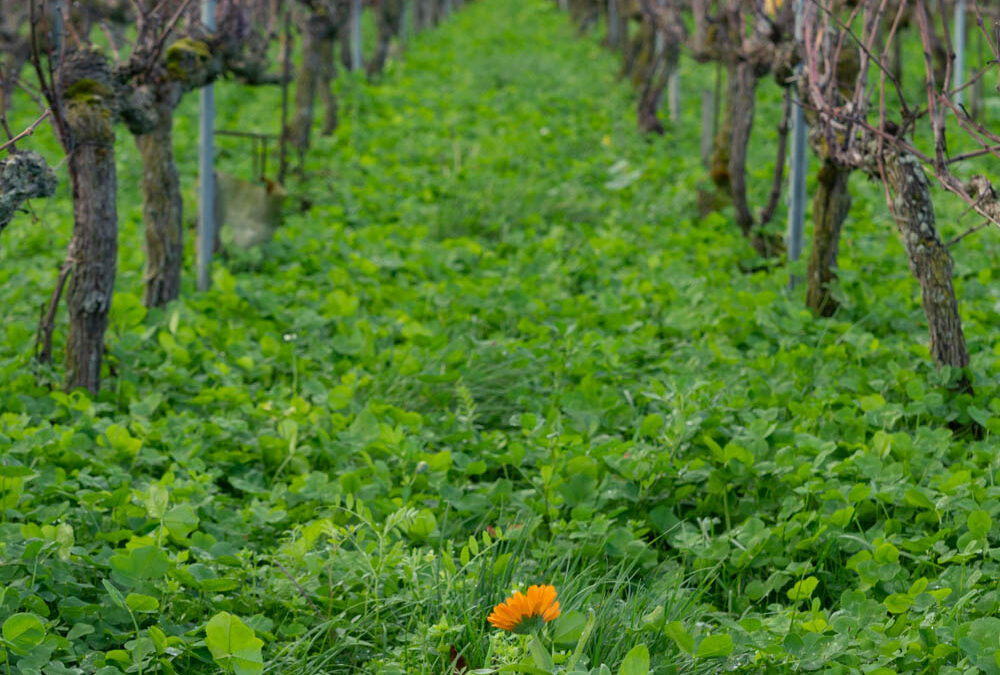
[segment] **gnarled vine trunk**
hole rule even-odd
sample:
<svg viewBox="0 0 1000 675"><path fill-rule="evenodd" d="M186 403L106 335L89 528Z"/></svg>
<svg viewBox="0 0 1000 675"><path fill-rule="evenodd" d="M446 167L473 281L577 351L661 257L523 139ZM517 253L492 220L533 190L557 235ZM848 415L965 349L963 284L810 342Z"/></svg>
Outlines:
<svg viewBox="0 0 1000 675"><path fill-rule="evenodd" d="M375 52L367 67L367 77L372 78L382 73L387 59L392 38L400 34L404 7L403 0L379 0L376 7L377 43Z"/></svg>
<svg viewBox="0 0 1000 675"><path fill-rule="evenodd" d="M67 297L70 324L66 344L66 389L71 390L82 387L94 394L98 393L106 327L113 294L117 256L116 172L115 164L113 92L110 69L104 56L95 51L87 50L74 53L66 61L61 82L67 128L68 171L72 192L74 212L74 229L68 253L72 268Z"/></svg>
<svg viewBox="0 0 1000 675"><path fill-rule="evenodd" d="M185 93L214 80L222 72L221 47L213 49L211 43L180 38L166 49L165 58L133 81L133 90L147 94L140 98L149 101L140 114L123 114L124 121L133 135L142 160L143 170L141 182L145 230L144 304L148 307L162 307L179 297L183 264L183 199L175 163L172 133L174 110Z"/></svg>
<svg viewBox="0 0 1000 675"><path fill-rule="evenodd" d="M751 63L744 60L729 65L727 95L724 118L717 141L717 152L725 156L726 161L725 180L734 208L737 225L757 253L763 257L773 257L783 250L783 244L779 236L762 231L750 209L747 192L746 175L747 152L751 135L755 110L755 95L758 78ZM713 180L718 167L714 162L722 162L719 158L713 160Z"/></svg>
<svg viewBox="0 0 1000 675"><path fill-rule="evenodd" d="M325 39L320 42L319 51L322 68L318 74L317 91L324 111L323 122L321 129L321 136L329 136L335 131L339 123L338 112L338 103L332 89L332 83L336 76L336 60L333 55L334 43L332 39Z"/></svg>
<svg viewBox="0 0 1000 675"><path fill-rule="evenodd" d="M177 91L175 95L167 94L169 98L157 102L157 120L154 128L147 133L134 136L142 159L143 171L141 183L145 229L145 284L143 302L148 307L161 307L179 297L183 262L183 228L182 219L183 201L173 152L172 137L173 111L179 96L179 87L174 87Z"/></svg>
<svg viewBox="0 0 1000 675"><path fill-rule="evenodd" d="M746 171L746 158L755 110L755 92L757 81L751 65L745 61L740 60L730 66L728 72L727 114L731 133L729 143L727 168L730 191L734 206L737 224L744 236L751 238L755 220L747 202Z"/></svg>
<svg viewBox="0 0 1000 675"><path fill-rule="evenodd" d="M662 33L656 29L651 17L644 16L640 32L644 43L643 54L639 59L640 71L636 73L639 87L639 97L637 113L638 125L641 132L662 134L665 130L657 115L671 74L676 69L679 55L679 45L668 41Z"/></svg>
<svg viewBox="0 0 1000 675"><path fill-rule="evenodd" d="M324 133L331 133L337 122L336 102L330 89L330 83L335 71L334 54L334 38L347 27L341 12L335 13L327 7L303 14L298 18L302 37L302 61L296 77L295 108L288 135L291 143L298 153L300 167L304 165L305 156L310 146L311 130L314 117L315 100L318 92L325 106Z"/></svg>
<svg viewBox="0 0 1000 675"><path fill-rule="evenodd" d="M931 356L937 364L961 368L968 366L969 359L952 279L953 261L948 250L941 241L937 231L929 183L920 163L915 157L900 150L883 153L885 179L893 194L893 208L899 234L907 255L911 272L920 284L924 310L928 321ZM865 169L874 178L881 178L877 167L870 164ZM960 385L966 390L971 386L964 377Z"/></svg>
<svg viewBox="0 0 1000 675"><path fill-rule="evenodd" d="M817 175L817 186L813 202L813 214L814 230L812 248L808 267L806 304L815 315L828 317L833 315L839 305L831 294L831 284L835 281L841 229L851 206L851 198L848 188L850 169L838 165L827 158Z"/></svg>

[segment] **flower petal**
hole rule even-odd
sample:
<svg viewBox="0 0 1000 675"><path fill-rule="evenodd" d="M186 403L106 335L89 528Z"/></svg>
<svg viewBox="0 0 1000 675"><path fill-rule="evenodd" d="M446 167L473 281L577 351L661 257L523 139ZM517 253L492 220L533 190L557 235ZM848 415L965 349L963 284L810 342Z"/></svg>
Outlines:
<svg viewBox="0 0 1000 675"><path fill-rule="evenodd" d="M559 616L560 610L555 587L550 585L532 585L524 592L516 591L503 602L496 605L487 620L492 625L503 630L518 632L519 627L526 629L527 624L532 624L550 621Z"/></svg>

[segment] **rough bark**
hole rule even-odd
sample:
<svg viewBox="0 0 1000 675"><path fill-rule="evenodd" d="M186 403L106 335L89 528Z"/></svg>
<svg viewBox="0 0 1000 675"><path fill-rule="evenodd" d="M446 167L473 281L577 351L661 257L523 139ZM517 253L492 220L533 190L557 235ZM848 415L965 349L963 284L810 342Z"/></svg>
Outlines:
<svg viewBox="0 0 1000 675"><path fill-rule="evenodd" d="M722 100L716 103L719 113L717 130L714 137L709 165L709 176L719 192L728 196L730 185L730 153L733 131L733 107L730 101L732 94L730 85L724 88L720 87L722 95ZM732 82L734 78L730 75L727 81Z"/></svg>
<svg viewBox="0 0 1000 675"><path fill-rule="evenodd" d="M902 151L884 152L882 161L885 179L893 194L893 208L899 234L907 255L911 272L920 284L923 304L929 327L931 356L937 364L961 368L968 366L969 359L952 279L953 261L948 250L941 241L937 231L929 182L918 159ZM880 178L880 169L870 164L866 169L873 178ZM969 382L963 378L961 388L969 388Z"/></svg>
<svg viewBox="0 0 1000 675"><path fill-rule="evenodd" d="M18 209L23 202L31 198L51 196L55 191L57 180L54 172L41 155L32 151L23 151L11 154L0 161L0 234L16 214Z"/></svg>
<svg viewBox="0 0 1000 675"><path fill-rule="evenodd" d="M599 0L570 0L569 5L571 18L581 33L586 32L596 23L602 12L602 8Z"/></svg>
<svg viewBox="0 0 1000 675"><path fill-rule="evenodd" d="M729 68L727 114L730 118L731 129L730 146L728 154L728 168L730 191L734 206L737 224L745 237L752 237L755 220L747 202L746 171L746 158L755 110L755 92L757 80L750 64L744 61L738 61Z"/></svg>
<svg viewBox="0 0 1000 675"><path fill-rule="evenodd" d="M141 183L145 229L145 273L144 304L148 307L161 307L179 297L183 259L183 230L182 219L183 201L173 152L172 137L173 109L180 97L178 93L158 102L158 121L151 132L134 136L142 158L143 170Z"/></svg>
<svg viewBox="0 0 1000 675"><path fill-rule="evenodd" d="M423 30L429 26L429 22L427 8L427 0L413 0L413 26L415 31L419 31Z"/></svg>
<svg viewBox="0 0 1000 675"><path fill-rule="evenodd" d="M759 79L774 69L783 73L794 58L794 50L789 47L788 38L793 20L792 3L785 3L773 18L747 11L749 6L741 2L718 3L714 17L710 12L713 6L710 0L691 0L694 27L688 44L695 58L700 61L717 60L726 68L727 78L726 96L709 166L710 176L720 194L713 196L706 194L700 200L707 206L725 203L720 197L728 197L732 200L738 227L756 251L764 257L771 257L784 251L781 237L763 231L749 208L746 181L746 158L755 109L755 91ZM656 23L665 28L673 25L668 12L651 11ZM748 33L747 28L751 20L754 27Z"/></svg>
<svg viewBox="0 0 1000 675"><path fill-rule="evenodd" d="M328 136L332 134L338 125L338 103L332 89L332 83L336 76L336 61L333 57L334 44L332 39L325 39L320 42L320 54L322 69L318 74L317 91L324 110L323 123L321 129L321 135Z"/></svg>
<svg viewBox="0 0 1000 675"><path fill-rule="evenodd" d="M808 266L806 303L815 315L828 317L833 315L839 305L831 294L831 286L836 277L839 241L843 223L850 209L851 197L848 188L850 169L842 167L827 159L817 175L817 186L813 202L813 214L814 230L811 254Z"/></svg>
<svg viewBox="0 0 1000 675"><path fill-rule="evenodd" d="M302 36L302 62L296 77L295 108L288 135L289 140L298 153L300 167L304 165L305 156L310 146L311 133L317 92L321 96L326 112L323 129L324 133L330 133L336 127L337 119L336 101L329 86L335 69L333 54L334 46L333 41L347 26L348 22L343 19L342 13L325 6L318 7L300 15L297 18Z"/></svg>
<svg viewBox="0 0 1000 675"><path fill-rule="evenodd" d="M86 388L94 394L98 393L105 334L111 305L116 268L117 247L116 178L113 123L115 116L110 68L104 56L97 52L88 50L75 53L66 60L60 94L65 106L65 117L70 138L64 140L68 148L68 171L74 204L74 228L68 255L73 265L67 298L70 325L66 344L66 389Z"/></svg>
<svg viewBox="0 0 1000 675"><path fill-rule="evenodd" d="M622 64L619 73L620 78L635 78L637 73L642 72L646 66L646 62L652 57L652 45L650 44L648 28L643 25L643 16L635 2L627 0L622 0L620 10L620 18L622 29L621 45L622 55ZM638 23L638 29L632 27L634 23Z"/></svg>
<svg viewBox="0 0 1000 675"><path fill-rule="evenodd" d="M341 24L337 32L336 38L339 42L340 48L340 61L343 68L347 71L352 70L351 41L351 32L350 21L348 20Z"/></svg>
<svg viewBox="0 0 1000 675"><path fill-rule="evenodd" d="M375 53L367 66L367 77L371 79L381 74L384 69L393 36L398 36L401 30L404 5L403 0L378 0L376 8L377 42Z"/></svg>
<svg viewBox="0 0 1000 675"><path fill-rule="evenodd" d="M652 51L651 58L640 77L640 91L637 114L639 130L644 133L663 134L664 128L659 118L658 113L671 72L676 68L679 55L678 45L669 43L655 29L651 19L644 17L642 30L648 41L647 49Z"/></svg>
<svg viewBox="0 0 1000 675"><path fill-rule="evenodd" d="M148 104L144 115L122 114L127 126L134 136L143 164L142 188L145 229L145 273L144 304L149 307L161 307L179 297L183 262L183 226L182 222L183 200L174 158L172 127L174 110L184 94L216 79L223 70L222 47L213 52L209 43L188 38L175 41L166 51L164 59L138 77L131 91L144 91Z"/></svg>
<svg viewBox="0 0 1000 675"><path fill-rule="evenodd" d="M305 155L309 148L311 131L314 114L314 108L320 70L324 67L323 60L324 53L322 36L312 29L310 17L302 28L302 61L296 77L295 106L289 137L291 144L298 152L300 166L304 164Z"/></svg>
<svg viewBox="0 0 1000 675"><path fill-rule="evenodd" d="M23 0L0 0L0 89L2 87L4 112L9 109L17 86L17 79L31 55L31 44L28 31L23 29L29 18L28 3Z"/></svg>

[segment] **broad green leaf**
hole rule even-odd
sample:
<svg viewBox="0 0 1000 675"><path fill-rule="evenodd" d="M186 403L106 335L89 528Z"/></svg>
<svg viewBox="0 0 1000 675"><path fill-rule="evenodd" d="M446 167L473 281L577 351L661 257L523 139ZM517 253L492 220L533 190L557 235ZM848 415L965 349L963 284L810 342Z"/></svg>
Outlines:
<svg viewBox="0 0 1000 675"><path fill-rule="evenodd" d="M35 472L26 466L20 465L0 465L0 478L24 478L35 475Z"/></svg>
<svg viewBox="0 0 1000 675"><path fill-rule="evenodd" d="M65 636L67 640L73 641L84 636L95 632L94 626L90 624L81 622L82 623L76 623Z"/></svg>
<svg viewBox="0 0 1000 675"><path fill-rule="evenodd" d="M847 498L849 502L856 503L867 498L871 492L871 487L868 485L859 483L854 485L848 493Z"/></svg>
<svg viewBox="0 0 1000 675"><path fill-rule="evenodd" d="M5 642L15 653L25 654L41 643L46 633L44 625L37 615L29 613L18 613L10 616L5 620L0 631Z"/></svg>
<svg viewBox="0 0 1000 675"><path fill-rule="evenodd" d="M889 542L884 542L876 547L874 554L874 560L879 563L883 564L888 563L896 563L899 558L899 551L896 546Z"/></svg>
<svg viewBox="0 0 1000 675"><path fill-rule="evenodd" d="M711 658L726 657L733 651L734 647L733 641L730 635L726 634L719 634L706 636L698 645L695 655L696 658Z"/></svg>
<svg viewBox="0 0 1000 675"><path fill-rule="evenodd" d="M747 584L744 590L747 597L751 600L755 602L761 598L769 592L768 586L758 579L754 579Z"/></svg>
<svg viewBox="0 0 1000 675"><path fill-rule="evenodd" d="M492 570L494 577L501 578L505 572L513 556L510 552L499 555L493 563Z"/></svg>
<svg viewBox="0 0 1000 675"><path fill-rule="evenodd" d="M225 670L230 668L238 675L260 675L263 671L262 647L264 642L255 636L253 629L244 624L239 618L227 612L219 612L210 619L206 626L206 645L218 665Z"/></svg>
<svg viewBox="0 0 1000 675"><path fill-rule="evenodd" d="M154 625L148 627L147 632L154 645L155 650L159 654L163 654L166 650L169 644L166 634L161 629Z"/></svg>
<svg viewBox="0 0 1000 675"><path fill-rule="evenodd" d="M141 299L133 293L123 292L116 292L113 301L109 314L109 322L116 330L120 332L140 325L146 316L147 310Z"/></svg>
<svg viewBox="0 0 1000 675"><path fill-rule="evenodd" d="M555 621L553 625L553 640L556 644L566 646L575 645L581 634L587 622L587 617L581 612L573 610L560 615Z"/></svg>
<svg viewBox="0 0 1000 675"><path fill-rule="evenodd" d="M910 488L904 492L904 499L908 505L920 508L931 510L935 509L933 502L928 498L924 492L916 488Z"/></svg>
<svg viewBox="0 0 1000 675"><path fill-rule="evenodd" d="M904 613L913 605L913 597L907 594L895 593L886 597L884 603L889 612L896 614Z"/></svg>
<svg viewBox="0 0 1000 675"><path fill-rule="evenodd" d="M929 595L935 598L936 601L941 602L951 595L952 589L947 587L946 588L936 589L931 590L927 591Z"/></svg>
<svg viewBox="0 0 1000 675"><path fill-rule="evenodd" d="M135 612L156 612L159 608L159 602L155 597L139 594L131 593L126 596L125 601L128 608Z"/></svg>
<svg viewBox="0 0 1000 675"><path fill-rule="evenodd" d="M992 520L990 516L986 511L980 510L976 510L969 513L967 520L967 525L970 532L978 538L983 538L990 530L992 526Z"/></svg>
<svg viewBox="0 0 1000 675"><path fill-rule="evenodd" d="M732 443L727 443L724 449L724 456L727 463L731 460L735 459L747 467L752 467L754 463L754 456L749 450L742 446Z"/></svg>
<svg viewBox="0 0 1000 675"><path fill-rule="evenodd" d="M802 628L808 632L821 633L826 630L829 624L824 618L816 618L802 623Z"/></svg>
<svg viewBox="0 0 1000 675"><path fill-rule="evenodd" d="M996 656L1000 645L997 638L1000 633L1000 618L992 617L985 617L961 624L956 632L957 644L971 662L990 675L997 675L1000 671Z"/></svg>
<svg viewBox="0 0 1000 675"><path fill-rule="evenodd" d="M192 531L198 527L200 521L193 507L189 503L185 503L175 506L167 511L163 518L163 524L171 535L180 539L186 538Z"/></svg>
<svg viewBox="0 0 1000 675"><path fill-rule="evenodd" d="M641 624L642 630L647 630L658 631L662 626L664 622L664 605L657 605L653 610L642 617Z"/></svg>
<svg viewBox="0 0 1000 675"><path fill-rule="evenodd" d="M816 588L818 584L818 578L810 576L794 584L793 587L786 592L788 598L793 602L797 602L809 599Z"/></svg>
<svg viewBox="0 0 1000 675"><path fill-rule="evenodd" d="M886 404L884 397L880 394L877 393L860 397L857 401L864 412L873 412L882 409Z"/></svg>
<svg viewBox="0 0 1000 675"><path fill-rule="evenodd" d="M542 643L538 635L533 633L529 641L529 648L534 662L536 666L548 672L552 672L555 667L552 656Z"/></svg>
<svg viewBox="0 0 1000 675"><path fill-rule="evenodd" d="M134 438L124 426L116 424L112 424L105 430L105 434L113 450L124 454L127 456L133 456L137 454L142 445L141 439Z"/></svg>
<svg viewBox="0 0 1000 675"><path fill-rule="evenodd" d="M113 571L113 577L122 584L128 586L134 586L143 580L163 577L169 568L169 559L164 551L155 546L144 546L127 551L117 553L110 558L109 563Z"/></svg>
<svg viewBox="0 0 1000 675"><path fill-rule="evenodd" d="M645 644L640 644L635 646L628 652L623 661L619 670L618 675L648 675L650 659L648 649Z"/></svg>
<svg viewBox="0 0 1000 675"><path fill-rule="evenodd" d="M690 655L694 655L694 639L692 635L688 633L680 621L671 621L666 624L664 628L666 635L672 639L682 651Z"/></svg>
<svg viewBox="0 0 1000 675"><path fill-rule="evenodd" d="M409 526L407 532L411 537L419 541L424 541L436 531L437 527L437 521L433 511L429 509L423 509L418 513Z"/></svg>
<svg viewBox="0 0 1000 675"><path fill-rule="evenodd" d="M111 599L120 609L127 609L125 598L117 588L108 580L105 578L102 582Z"/></svg>
<svg viewBox="0 0 1000 675"><path fill-rule="evenodd" d="M661 414L652 413L645 416L640 427L640 436L649 437L656 435L664 425L664 420Z"/></svg>
<svg viewBox="0 0 1000 675"><path fill-rule="evenodd" d="M367 407L358 414L346 433L341 434L345 440L357 449L364 449L369 445L378 440L379 432L379 424L374 414Z"/></svg>
<svg viewBox="0 0 1000 675"><path fill-rule="evenodd" d="M166 511L169 500L169 493L166 487L158 483L152 483L147 490L145 502L148 516L152 519L157 520L161 519Z"/></svg>

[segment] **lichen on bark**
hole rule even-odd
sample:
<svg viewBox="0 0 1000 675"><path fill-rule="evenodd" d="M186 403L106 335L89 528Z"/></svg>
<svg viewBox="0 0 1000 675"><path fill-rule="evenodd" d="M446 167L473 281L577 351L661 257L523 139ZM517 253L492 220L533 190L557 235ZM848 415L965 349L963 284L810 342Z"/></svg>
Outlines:
<svg viewBox="0 0 1000 675"><path fill-rule="evenodd" d="M14 217L22 203L28 199L51 196L55 192L57 180L54 172L41 155L33 151L21 151L12 153L0 160L0 231L1 233Z"/></svg>

